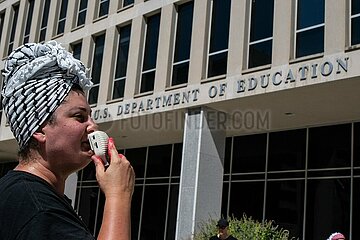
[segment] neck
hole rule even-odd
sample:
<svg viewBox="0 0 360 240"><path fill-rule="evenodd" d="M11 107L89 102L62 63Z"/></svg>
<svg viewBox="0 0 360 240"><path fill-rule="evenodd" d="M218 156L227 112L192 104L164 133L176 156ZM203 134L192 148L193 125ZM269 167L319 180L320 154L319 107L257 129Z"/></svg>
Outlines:
<svg viewBox="0 0 360 240"><path fill-rule="evenodd" d="M22 162L21 159L19 163L15 168L15 170L27 172L31 174L35 175L43 179L51 185L59 195L63 196L64 195L65 183L66 177L62 177L57 175L43 164L42 165L41 161L32 159L30 162Z"/></svg>

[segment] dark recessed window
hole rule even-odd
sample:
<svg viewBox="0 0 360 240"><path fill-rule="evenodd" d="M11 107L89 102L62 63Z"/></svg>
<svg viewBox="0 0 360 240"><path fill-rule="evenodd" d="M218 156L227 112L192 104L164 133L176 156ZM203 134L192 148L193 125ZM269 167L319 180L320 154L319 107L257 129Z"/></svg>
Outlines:
<svg viewBox="0 0 360 240"><path fill-rule="evenodd" d="M209 51L207 77L211 77L224 74L226 73L227 67L228 46L229 32L230 12L231 0L213 0L212 3L211 26Z"/></svg>
<svg viewBox="0 0 360 240"><path fill-rule="evenodd" d="M0 44L2 40L2 34L4 26L5 15L5 11L3 12L1 12L0 15Z"/></svg>
<svg viewBox="0 0 360 240"><path fill-rule="evenodd" d="M86 15L87 11L88 0L80 0L79 4L77 20L76 26L80 26L85 24L86 19Z"/></svg>
<svg viewBox="0 0 360 240"><path fill-rule="evenodd" d="M19 9L19 5L15 5L13 6L12 7L12 24L11 28L9 41L8 48L8 56L13 50L14 44L14 40L16 31L16 27L18 18Z"/></svg>
<svg viewBox="0 0 360 240"><path fill-rule="evenodd" d="M258 0L252 1L251 8L251 24L250 31L249 54L249 58L248 67L250 68L259 66L269 64L271 63L272 53L273 29L274 2L275 0Z"/></svg>
<svg viewBox="0 0 360 240"><path fill-rule="evenodd" d="M57 32L57 34L61 34L64 33L66 20L66 16L68 3L68 0L62 0L61 5L59 16Z"/></svg>
<svg viewBox="0 0 360 240"><path fill-rule="evenodd" d="M351 45L353 45L360 44L360 1L358 0L352 0L351 3Z"/></svg>
<svg viewBox="0 0 360 240"><path fill-rule="evenodd" d="M119 39L117 57L115 73L115 76L113 90L112 99L122 98L124 96L124 92L126 79L126 75L128 59L129 47L130 41L131 25L126 25L128 26L121 27L119 30Z"/></svg>
<svg viewBox="0 0 360 240"><path fill-rule="evenodd" d="M24 34L23 41L24 44L29 42L30 31L31 27L32 17L33 17L34 3L36 1L32 0L29 0L28 3L27 19L26 22Z"/></svg>
<svg viewBox="0 0 360 240"><path fill-rule="evenodd" d="M143 61L140 90L141 93L151 91L154 89L155 73L156 69L156 65L158 45L159 34L160 20L160 14L156 14L146 19L146 30L145 47Z"/></svg>
<svg viewBox="0 0 360 240"><path fill-rule="evenodd" d="M45 1L42 14L42 18L40 30L39 37L39 42L43 42L45 40L46 36L47 27L49 14L50 6L50 0L45 0Z"/></svg>
<svg viewBox="0 0 360 240"><path fill-rule="evenodd" d="M99 92L100 81L102 64L103 62L103 57L105 38L105 34L104 34L94 37L94 41L95 45L93 57L92 72L91 77L92 75L92 81L94 84L92 88L90 89L88 98L89 104L92 104L97 103L98 96Z"/></svg>
<svg viewBox="0 0 360 240"><path fill-rule="evenodd" d="M325 0L297 0L297 13L296 36L296 48L295 57L297 58L309 55L320 53L324 51L324 28L325 24L324 22L325 4Z"/></svg>
<svg viewBox="0 0 360 240"><path fill-rule="evenodd" d="M177 21L176 34L174 54L173 67L172 72L172 85L176 85L188 82L188 77L190 57L191 40L192 32L193 7L194 3L192 1L187 3L177 6Z"/></svg>
<svg viewBox="0 0 360 240"><path fill-rule="evenodd" d="M134 4L134 0L123 0L123 4L122 7L124 7Z"/></svg>
<svg viewBox="0 0 360 240"><path fill-rule="evenodd" d="M101 17L107 15L109 11L109 0L100 0L99 5L99 10L98 17Z"/></svg>

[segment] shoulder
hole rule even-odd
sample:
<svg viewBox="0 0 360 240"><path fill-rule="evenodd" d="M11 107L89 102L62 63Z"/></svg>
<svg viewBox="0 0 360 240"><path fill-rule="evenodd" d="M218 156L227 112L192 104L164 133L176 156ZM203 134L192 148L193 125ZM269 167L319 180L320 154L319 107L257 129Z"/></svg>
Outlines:
<svg viewBox="0 0 360 240"><path fill-rule="evenodd" d="M227 240L238 240L238 239L234 237L233 237L231 234Z"/></svg>
<svg viewBox="0 0 360 240"><path fill-rule="evenodd" d="M218 240L219 239L216 235L211 237L210 236L209 240Z"/></svg>

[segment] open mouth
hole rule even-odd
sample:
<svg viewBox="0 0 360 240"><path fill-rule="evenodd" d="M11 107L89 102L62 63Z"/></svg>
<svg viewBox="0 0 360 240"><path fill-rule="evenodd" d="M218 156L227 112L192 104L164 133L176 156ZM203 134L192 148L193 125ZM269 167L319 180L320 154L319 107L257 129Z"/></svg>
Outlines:
<svg viewBox="0 0 360 240"><path fill-rule="evenodd" d="M92 151L89 141L84 141L81 143L81 147L83 151Z"/></svg>

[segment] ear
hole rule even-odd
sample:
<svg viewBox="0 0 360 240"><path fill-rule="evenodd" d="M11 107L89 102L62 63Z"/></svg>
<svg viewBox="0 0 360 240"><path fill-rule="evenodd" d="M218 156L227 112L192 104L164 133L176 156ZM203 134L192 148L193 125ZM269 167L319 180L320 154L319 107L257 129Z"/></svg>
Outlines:
<svg viewBox="0 0 360 240"><path fill-rule="evenodd" d="M46 138L44 132L43 133L42 129L38 129L35 133L33 133L32 137L38 141L40 143L44 143Z"/></svg>

